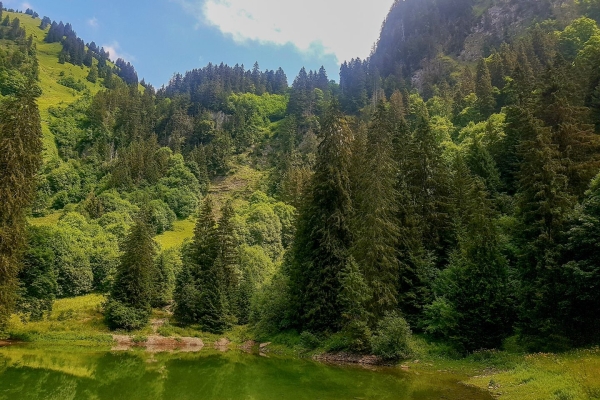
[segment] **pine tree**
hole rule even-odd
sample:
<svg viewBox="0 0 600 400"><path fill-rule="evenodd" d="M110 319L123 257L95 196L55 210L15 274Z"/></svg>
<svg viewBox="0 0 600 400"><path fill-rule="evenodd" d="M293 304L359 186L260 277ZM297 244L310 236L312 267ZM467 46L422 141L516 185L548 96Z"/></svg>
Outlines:
<svg viewBox="0 0 600 400"><path fill-rule="evenodd" d="M18 286L17 277L20 267L23 248L26 238L25 232L26 224L25 216L26 208L33 201L35 186L35 178L42 161L42 141L41 122L36 102L37 86L35 82L28 82L29 90L12 97L6 97L0 104L0 330L3 329L14 308Z"/></svg>
<svg viewBox="0 0 600 400"><path fill-rule="evenodd" d="M553 140L558 146L562 163L566 168L565 173L568 179L569 192L581 198L588 187L590 181L596 174L600 165L600 158L598 154L600 147L600 137L595 134L593 125L588 123L589 110L581 105L580 99L584 97L572 78L572 65L568 63L559 55L540 80L540 87L536 115L552 130Z"/></svg>
<svg viewBox="0 0 600 400"><path fill-rule="evenodd" d="M154 260L157 246L152 237L152 229L140 218L133 226L124 243L122 250L123 254L121 258L120 264L111 294L112 298L139 309L149 309L152 296L152 283L154 264Z"/></svg>
<svg viewBox="0 0 600 400"><path fill-rule="evenodd" d="M494 111L496 104L493 92L490 73L485 59L480 59L478 64L475 85L475 93L477 96L477 106L483 120L487 119Z"/></svg>
<svg viewBox="0 0 600 400"><path fill-rule="evenodd" d="M350 177L351 149L353 136L346 120L339 110L339 106L334 99L323 121L322 132L323 139L319 147L315 169L306 202L300 213L296 238L292 251L293 257L289 272L291 294L296 310L296 322L300 327L314 331L336 330L340 328L340 313L341 307L339 303L340 283L340 273L346 265L351 239L349 221L351 210Z"/></svg>
<svg viewBox="0 0 600 400"><path fill-rule="evenodd" d="M218 226L215 221L212 201L210 197L206 197L201 207L198 219L195 226L193 242L183 250L183 268L177 279L174 297L175 301L175 315L178 320L187 323L199 323L204 331L216 333L221 333L229 327L234 319L230 311L230 269L235 267L235 258L231 257L235 250L235 244L232 240L233 233L230 221L233 211L230 205L225 207Z"/></svg>
<svg viewBox="0 0 600 400"><path fill-rule="evenodd" d="M453 109L455 115L458 115L466 106L464 99L469 95L475 91L475 81L471 69L468 67L464 67L458 82L454 96Z"/></svg>
<svg viewBox="0 0 600 400"><path fill-rule="evenodd" d="M352 224L354 237L351 252L357 263L361 266L367 283L373 292L369 310L375 318L380 318L387 312L395 309L397 305L396 293L398 270L398 252L399 228L396 186L396 175L398 170L393 147L393 133L389 107L384 102L380 102L368 130L365 156L357 176L358 184L353 198L354 212Z"/></svg>
<svg viewBox="0 0 600 400"><path fill-rule="evenodd" d="M438 270L446 264L449 250L453 237L450 215L449 188L449 175L448 166L442 155L442 148L432 131L427 110L410 104L411 112L408 116L412 132L402 133L397 143L397 159L401 161L398 180L398 201L400 209L401 232L400 237L400 270L398 284L398 296L400 309L411 326L417 326L423 307L431 301L431 283Z"/></svg>
<svg viewBox="0 0 600 400"><path fill-rule="evenodd" d="M556 333L557 324L553 316L561 296L557 291L558 270L557 247L565 220L565 215L572 205L572 201L567 192L567 179L564 166L560 163L558 149L551 139L552 135L549 128L545 127L526 110L519 110L523 115L521 128L522 138L518 150L521 161L518 176L518 191L516 195L520 227L518 240L520 253L518 263L519 278L521 282L520 295L520 324L523 334L548 337Z"/></svg>
<svg viewBox="0 0 600 400"><path fill-rule="evenodd" d="M221 216L218 222L218 227L216 233L216 238L218 245L218 251L213 268L214 273L219 279L226 301L227 307L224 313L227 318L231 318L238 315L237 304L238 287L240 282L239 269L238 242L235 233L235 228L233 224L233 220L235 213L231 200L228 200L221 210Z"/></svg>
<svg viewBox="0 0 600 400"><path fill-rule="evenodd" d="M559 308L555 310L563 332L577 345L597 343L600 338L600 291L598 291L598 282L600 282L600 175L597 175L592 181L583 201L571 218L571 226L567 234L568 238L563 257L568 262L562 267L561 282L559 289L562 297Z"/></svg>
<svg viewBox="0 0 600 400"><path fill-rule="evenodd" d="M448 266L435 281L434 286L435 299L432 304L426 307L426 330L452 342L462 351L470 351L486 348L498 348L503 340L511 331L511 311L509 303L508 280L508 264L501 252L499 233L495 226L493 209L481 181L472 177L462 156L457 155L454 162L453 188L456 213L454 219L458 238Z"/></svg>
<svg viewBox="0 0 600 400"><path fill-rule="evenodd" d="M178 320L189 323L199 322L202 313L201 294L205 278L212 268L217 256L216 223L214 217L212 201L211 197L206 197L200 209L198 218L195 226L193 242L183 250L183 264L182 271L178 277L174 296L175 300L174 313Z"/></svg>
<svg viewBox="0 0 600 400"><path fill-rule="evenodd" d="M349 346L352 350L361 352L369 349L369 340L371 336L371 330L369 324L373 319L373 315L368 311L369 305L372 301L372 291L358 265L354 259L350 257L345 267L340 274L341 289L340 294L340 304L342 308L342 331L349 336Z"/></svg>
<svg viewBox="0 0 600 400"><path fill-rule="evenodd" d="M207 196L204 200L203 204L200 210L199 216L194 229L193 248L193 254L198 276L202 271L208 271L212 266L218 254L217 250L216 223L213 208L212 198Z"/></svg>
<svg viewBox="0 0 600 400"><path fill-rule="evenodd" d="M92 65L88 74L86 78L89 82L94 83L96 83L98 78L98 69L96 65Z"/></svg>
<svg viewBox="0 0 600 400"><path fill-rule="evenodd" d="M154 281L156 274L155 256L158 246L152 237L152 229L146 224L147 216L140 215L130 231L122 246L122 254L108 302L105 307L105 318L111 328L136 329L146 325L150 316L152 300L155 296L154 289Z"/></svg>

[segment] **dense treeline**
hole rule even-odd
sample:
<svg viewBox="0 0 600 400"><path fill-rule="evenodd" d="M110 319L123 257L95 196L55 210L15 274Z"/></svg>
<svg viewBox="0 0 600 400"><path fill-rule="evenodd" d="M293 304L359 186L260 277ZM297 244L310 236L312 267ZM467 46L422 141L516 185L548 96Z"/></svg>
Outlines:
<svg viewBox="0 0 600 400"><path fill-rule="evenodd" d="M40 29L44 30L50 25L44 41L50 43L56 43L58 42L62 44L62 50L59 55L59 62L62 63L68 62L74 65L82 66L84 65L93 69L97 68L96 75L87 79L95 83L97 77L104 78L104 85L109 88L113 88L112 75L115 74L121 78L124 82L130 85L138 85L138 76L133 65L121 59L116 60L114 67L109 64L109 60L110 54L105 51L103 47L100 48L93 42L86 45L83 39L79 38L70 23L64 24L61 20L58 24L54 21L50 23L50 19L45 16L40 25Z"/></svg>
<svg viewBox="0 0 600 400"><path fill-rule="evenodd" d="M42 167L32 213L37 216L63 210L56 228L31 228L20 287L20 312L42 319L55 298L97 291L107 293L106 318L112 328L135 329L147 323L151 309L172 302L176 321L218 334L237 324L249 324L258 337L294 329L305 345L376 353L389 358L408 357L411 330L448 342L461 352L500 347L505 339L516 334L524 345L539 349L599 343L600 297L596 290L600 274L597 257L600 152L600 29L596 21L597 1L569 3L559 16L555 2L520 2L508 19L489 21L489 33L470 64L464 56L474 22L492 14L477 1L397 1L386 21L376 50L368 60L355 59L341 65L340 84L330 81L325 70L300 71L289 88L285 72L211 65L177 76L157 92L149 84L140 89L133 69L121 59L116 66L131 78L116 79L96 96L86 95L69 106L51 108L49 126L60 154ZM229 200L209 195L210 180L226 176L241 166L261 170L266 177L259 185ZM194 237L175 250L160 251L152 237L172 228L175 219L196 218ZM515 6L515 1L493 1L497 7ZM95 54L104 52L91 43L87 49ZM533 14L540 20L522 28Z"/></svg>

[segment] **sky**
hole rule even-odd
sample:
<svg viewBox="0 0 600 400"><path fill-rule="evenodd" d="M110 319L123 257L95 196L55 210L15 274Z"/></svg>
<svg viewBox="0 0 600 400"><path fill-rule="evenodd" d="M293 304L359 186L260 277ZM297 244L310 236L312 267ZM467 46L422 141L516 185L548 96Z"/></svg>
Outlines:
<svg viewBox="0 0 600 400"><path fill-rule="evenodd" d="M175 73L181 73L213 63L242 64L249 70L258 61L261 70L283 68L291 84L301 67L314 70L324 66L330 79L339 80L339 67L346 59L368 57L378 37L383 22L394 0L145 0L3 0L4 7L24 10L29 8L53 20L71 23L78 36L88 43L93 41L110 52L111 59L122 58L134 65L140 77L158 88L169 81Z"/></svg>

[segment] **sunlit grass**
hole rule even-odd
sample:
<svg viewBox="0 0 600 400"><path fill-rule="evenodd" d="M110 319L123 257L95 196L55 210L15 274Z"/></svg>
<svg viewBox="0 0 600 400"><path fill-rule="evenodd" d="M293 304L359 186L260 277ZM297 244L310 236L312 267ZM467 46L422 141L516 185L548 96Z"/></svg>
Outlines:
<svg viewBox="0 0 600 400"><path fill-rule="evenodd" d="M173 230L165 232L162 234L155 237L155 241L156 240L163 250L166 250L180 246L183 244L184 240L192 237L195 224L195 221L192 219L187 219L185 220L179 220L174 222L173 226Z"/></svg>
<svg viewBox="0 0 600 400"><path fill-rule="evenodd" d="M10 321L9 330L10 337L31 341L45 341L49 342L58 341L105 343L111 343L110 332L104 323L101 305L104 301L104 296L96 294L89 295L55 301L51 315L40 321L23 321L18 315L13 315Z"/></svg>
<svg viewBox="0 0 600 400"><path fill-rule="evenodd" d="M548 354L542 353L522 356L521 361L516 367L508 370L479 376L469 379L468 383L481 388L487 389L507 400L517 399L540 400L550 399L565 400L579 400L600 398L600 353L597 348L590 350L581 350L564 354Z"/></svg>
<svg viewBox="0 0 600 400"><path fill-rule="evenodd" d="M59 43L45 43L44 39L48 28L43 32L39 27L41 20L24 14L5 12L11 19L19 18L21 25L26 31L27 37L32 36L36 46L39 65L39 77L42 94L38 101L38 105L42 122L42 130L44 137L44 156L46 160L55 158L58 154L54 138L48 127L50 116L48 111L50 107L62 104L70 104L82 96L83 92L79 92L61 85L57 82L62 73L66 76L72 76L76 80L81 80L85 85L87 90L93 94L97 93L102 88L100 79L94 84L86 80L90 68L77 66L67 63L61 65L58 61L58 56L63 46Z"/></svg>
<svg viewBox="0 0 600 400"><path fill-rule="evenodd" d="M53 226L57 224L60 218L63 214L60 212L54 212L56 213L49 214L43 217L29 218L28 220L31 225L36 226Z"/></svg>

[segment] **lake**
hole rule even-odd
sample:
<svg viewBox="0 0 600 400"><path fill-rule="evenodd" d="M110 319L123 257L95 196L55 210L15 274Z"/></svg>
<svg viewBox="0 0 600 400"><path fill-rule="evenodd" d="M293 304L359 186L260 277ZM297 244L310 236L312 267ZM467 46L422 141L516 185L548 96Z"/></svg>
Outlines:
<svg viewBox="0 0 600 400"><path fill-rule="evenodd" d="M419 373L394 368L327 365L308 360L270 355L247 354L240 351L219 352L207 349L196 353L148 353L140 350L121 352L72 347L20 345L0 348L0 400L33 399L48 400L111 399L144 400L159 399L254 400L381 399L408 400L427 399L466 400L493 399L490 395L458 383L465 378L441 372Z"/></svg>

